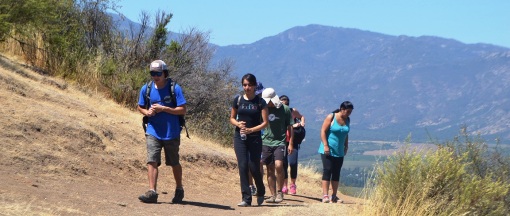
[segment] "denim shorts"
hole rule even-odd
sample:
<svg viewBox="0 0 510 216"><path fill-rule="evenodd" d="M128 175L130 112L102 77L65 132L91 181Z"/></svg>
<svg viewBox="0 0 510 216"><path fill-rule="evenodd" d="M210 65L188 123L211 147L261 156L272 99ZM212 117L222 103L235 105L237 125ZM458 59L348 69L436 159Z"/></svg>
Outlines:
<svg viewBox="0 0 510 216"><path fill-rule="evenodd" d="M165 164L168 166L173 166L180 165L179 158L179 154L180 138L169 140L160 140L151 135L147 134L146 133L147 155L147 163L156 162L159 167L161 164L161 152L164 148L165 158Z"/></svg>

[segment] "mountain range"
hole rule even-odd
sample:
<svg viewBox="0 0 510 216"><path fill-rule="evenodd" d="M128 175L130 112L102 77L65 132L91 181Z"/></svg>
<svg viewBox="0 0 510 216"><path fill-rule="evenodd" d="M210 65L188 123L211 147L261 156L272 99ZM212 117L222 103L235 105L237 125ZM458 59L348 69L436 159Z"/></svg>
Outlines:
<svg viewBox="0 0 510 216"><path fill-rule="evenodd" d="M308 25L291 28L277 35L267 37L250 44L217 46L214 57L215 61L230 59L235 61L234 75L240 77L246 73L252 73L267 87L273 87L279 95L285 94L290 97L291 107L296 107L306 116L308 129L317 133L326 115L337 108L345 100L351 101L355 108L351 116L351 139L401 141L410 135L413 141L448 140L459 134L460 130L465 127L470 134L479 135L488 142L510 143L510 48L486 44L465 44L455 40L431 36L412 37L408 36L394 36L356 29L315 25Z"/></svg>
<svg viewBox="0 0 510 216"><path fill-rule="evenodd" d="M267 87L274 87L278 95L286 94L290 97L291 107L296 107L307 119L307 140L312 139L316 143L319 138L318 133L324 118L346 100L352 101L355 108L351 116L351 127L350 138L356 140L401 141L410 136L413 142L452 140L464 128L473 135L479 135L489 143L499 142L510 145L510 48L481 43L475 44L466 44L455 40L431 36L412 37L403 35L396 36L350 28L316 25L295 27L273 36L269 36L250 44L219 46L212 44L216 50L212 63L228 59L233 60L235 64L233 75L239 78L246 73L252 73ZM136 30L138 24L128 20L122 20L119 27L126 30L131 23ZM178 40L180 33L171 32L168 40Z"/></svg>

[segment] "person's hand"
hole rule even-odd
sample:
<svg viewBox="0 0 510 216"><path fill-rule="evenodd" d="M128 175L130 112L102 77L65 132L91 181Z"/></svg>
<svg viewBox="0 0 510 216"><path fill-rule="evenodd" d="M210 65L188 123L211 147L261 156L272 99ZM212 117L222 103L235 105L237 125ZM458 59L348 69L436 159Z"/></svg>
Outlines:
<svg viewBox="0 0 510 216"><path fill-rule="evenodd" d="M299 124L303 127L305 127L305 123L303 122L299 122Z"/></svg>
<svg viewBox="0 0 510 216"><path fill-rule="evenodd" d="M245 126L246 122L244 121L238 121L238 123L239 124L235 125L241 129L243 129L247 126Z"/></svg>
<svg viewBox="0 0 510 216"><path fill-rule="evenodd" d="M324 151L325 155L329 156L330 154L330 150L329 146L325 145L324 146Z"/></svg>
<svg viewBox="0 0 510 216"><path fill-rule="evenodd" d="M153 109L155 113L163 112L165 107L166 106L160 105L162 104L154 103L156 104L152 104L151 109Z"/></svg>
<svg viewBox="0 0 510 216"><path fill-rule="evenodd" d="M288 155L291 155L292 154L294 149L293 146L294 145L289 145L287 151L288 151Z"/></svg>
<svg viewBox="0 0 510 216"><path fill-rule="evenodd" d="M249 128L243 127L245 128L241 128L240 132L245 134L249 134L253 132L250 128Z"/></svg>
<svg viewBox="0 0 510 216"><path fill-rule="evenodd" d="M155 115L156 113L156 112L152 107L148 109L146 113L146 116L151 117Z"/></svg>

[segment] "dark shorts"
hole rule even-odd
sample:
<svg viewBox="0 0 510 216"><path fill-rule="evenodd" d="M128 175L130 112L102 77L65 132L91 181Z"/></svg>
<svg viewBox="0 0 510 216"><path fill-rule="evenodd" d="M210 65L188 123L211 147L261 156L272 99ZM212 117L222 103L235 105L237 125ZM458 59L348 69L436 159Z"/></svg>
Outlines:
<svg viewBox="0 0 510 216"><path fill-rule="evenodd" d="M179 154L180 138L169 140L160 140L151 135L146 134L147 154L147 163L156 162L159 167L161 164L161 152L164 148L165 158L165 164L168 166L173 166L180 165L179 160Z"/></svg>
<svg viewBox="0 0 510 216"><path fill-rule="evenodd" d="M267 165L274 164L274 161L279 160L283 161L285 157L286 151L286 147L283 145L278 146L274 147L262 145L262 154L261 161L262 163Z"/></svg>

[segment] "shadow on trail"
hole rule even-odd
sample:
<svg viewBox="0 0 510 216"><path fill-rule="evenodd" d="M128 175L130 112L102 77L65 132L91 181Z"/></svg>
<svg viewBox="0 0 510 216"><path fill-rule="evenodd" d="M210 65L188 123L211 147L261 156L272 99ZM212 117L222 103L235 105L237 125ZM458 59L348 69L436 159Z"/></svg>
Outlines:
<svg viewBox="0 0 510 216"><path fill-rule="evenodd" d="M285 196L284 201L287 201L298 202L302 203L305 201L302 200L294 199L290 199L286 197Z"/></svg>
<svg viewBox="0 0 510 216"><path fill-rule="evenodd" d="M212 208L224 210L235 210L235 209L229 206L222 205L216 204L199 202L189 201L183 201L179 203L165 202L161 202L161 204L184 205L190 205L199 207Z"/></svg>
<svg viewBox="0 0 510 216"><path fill-rule="evenodd" d="M293 195L291 196L305 198L311 200L319 202L322 202L322 199L317 197L312 197L300 195Z"/></svg>
<svg viewBox="0 0 510 216"><path fill-rule="evenodd" d="M315 201L320 202L322 202L322 199L321 198L313 197L306 196L300 195L294 195L292 196L304 198ZM357 204L356 202L350 201L345 201L341 202L338 202L338 204Z"/></svg>
<svg viewBox="0 0 510 216"><path fill-rule="evenodd" d="M258 207L302 207L306 205L298 204L290 204L282 202L283 203L265 203Z"/></svg>

